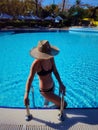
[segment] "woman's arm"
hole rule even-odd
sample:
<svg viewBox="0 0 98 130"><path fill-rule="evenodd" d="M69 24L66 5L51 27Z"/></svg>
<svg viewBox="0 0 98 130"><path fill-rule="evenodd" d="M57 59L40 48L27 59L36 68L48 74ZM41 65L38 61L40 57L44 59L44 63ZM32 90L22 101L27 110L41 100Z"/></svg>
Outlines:
<svg viewBox="0 0 98 130"><path fill-rule="evenodd" d="M63 92L65 95L65 90L66 88L61 80L60 76L56 67L55 63L54 58L52 58L53 70L53 72L55 76L58 81L60 88L60 92L64 91Z"/></svg>
<svg viewBox="0 0 98 130"><path fill-rule="evenodd" d="M29 101L28 97L31 85L32 82L35 74L36 72L36 66L37 68L36 63L35 60L31 66L30 73L27 80L26 85L25 93L24 98L24 103L25 105L29 105Z"/></svg>

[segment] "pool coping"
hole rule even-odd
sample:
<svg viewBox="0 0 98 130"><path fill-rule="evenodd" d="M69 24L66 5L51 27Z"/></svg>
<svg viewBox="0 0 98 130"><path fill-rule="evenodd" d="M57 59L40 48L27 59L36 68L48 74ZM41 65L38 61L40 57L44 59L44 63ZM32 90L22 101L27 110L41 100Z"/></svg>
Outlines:
<svg viewBox="0 0 98 130"><path fill-rule="evenodd" d="M94 33L98 33L98 30L95 29L95 27L91 28L89 27L75 26L71 26L71 27L57 28L42 27L34 28L10 28L12 29L5 28L1 29L0 32L12 32L17 34L18 33L25 33L40 32L78 32L76 33L80 32L85 33L83 32ZM86 30L86 29L90 29L91 30Z"/></svg>
<svg viewBox="0 0 98 130"><path fill-rule="evenodd" d="M68 28L50 28L44 27L42 28L14 28L10 29L4 28L6 29L1 29L0 32L14 32L12 31L17 32L21 32L19 31L24 32L55 32L59 31L57 32L62 31L68 31L70 29Z"/></svg>
<svg viewBox="0 0 98 130"><path fill-rule="evenodd" d="M33 116L33 119L30 121L29 122L25 121L25 117L26 113L25 109L14 109L0 108L0 128L5 128L11 127L9 128L16 127L22 127L19 130L34 130L38 128L40 128L37 130L43 130L41 129L50 130L88 130L86 129L93 130L98 130L98 117L97 119L98 113L98 109L68 109L64 110L64 114L65 120L61 122L58 119L59 110L38 110L32 110L31 108L30 112ZM6 128L5 130L7 130ZM25 129L24 128L25 126ZM29 129L26 129L27 128Z"/></svg>

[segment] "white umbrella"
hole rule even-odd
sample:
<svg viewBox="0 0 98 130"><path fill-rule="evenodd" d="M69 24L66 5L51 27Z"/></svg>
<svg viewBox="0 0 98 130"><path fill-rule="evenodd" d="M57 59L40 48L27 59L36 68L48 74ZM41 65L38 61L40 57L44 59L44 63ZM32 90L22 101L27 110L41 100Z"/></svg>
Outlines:
<svg viewBox="0 0 98 130"><path fill-rule="evenodd" d="M19 15L18 18L20 20L24 20L26 18L22 15Z"/></svg>
<svg viewBox="0 0 98 130"><path fill-rule="evenodd" d="M13 16L9 15L4 13L5 14L1 14L0 17L0 19L13 19Z"/></svg>
<svg viewBox="0 0 98 130"><path fill-rule="evenodd" d="M35 20L40 20L42 19L37 16L33 16L35 17Z"/></svg>
<svg viewBox="0 0 98 130"><path fill-rule="evenodd" d="M35 17L32 15L28 16L25 16L24 19L27 20L35 20Z"/></svg>
<svg viewBox="0 0 98 130"><path fill-rule="evenodd" d="M58 16L54 18L56 19L54 20L59 20L59 21L64 19L60 16Z"/></svg>
<svg viewBox="0 0 98 130"><path fill-rule="evenodd" d="M46 20L54 20L54 18L50 16L49 16L44 19Z"/></svg>

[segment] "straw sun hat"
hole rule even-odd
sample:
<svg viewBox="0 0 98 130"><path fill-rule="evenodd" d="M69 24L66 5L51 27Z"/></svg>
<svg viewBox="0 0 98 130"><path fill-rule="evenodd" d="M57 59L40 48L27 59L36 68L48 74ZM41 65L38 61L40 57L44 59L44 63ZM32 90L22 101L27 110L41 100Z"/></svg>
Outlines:
<svg viewBox="0 0 98 130"><path fill-rule="evenodd" d="M38 42L38 46L34 48L30 51L30 55L35 58L38 59L47 59L51 58L59 53L59 49L57 47L53 46L50 45L49 41L45 40L42 40Z"/></svg>

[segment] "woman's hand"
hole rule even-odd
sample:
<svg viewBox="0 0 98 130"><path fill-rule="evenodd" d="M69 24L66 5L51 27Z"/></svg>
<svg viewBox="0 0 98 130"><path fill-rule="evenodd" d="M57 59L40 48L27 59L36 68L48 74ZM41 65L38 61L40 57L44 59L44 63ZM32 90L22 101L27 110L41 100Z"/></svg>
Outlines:
<svg viewBox="0 0 98 130"><path fill-rule="evenodd" d="M24 98L24 102L25 106L28 106L29 104L29 99L27 94L25 94Z"/></svg>
<svg viewBox="0 0 98 130"><path fill-rule="evenodd" d="M62 84L61 83L59 90L60 88L59 92L60 91L61 94L63 92L64 96L66 93L66 87Z"/></svg>

